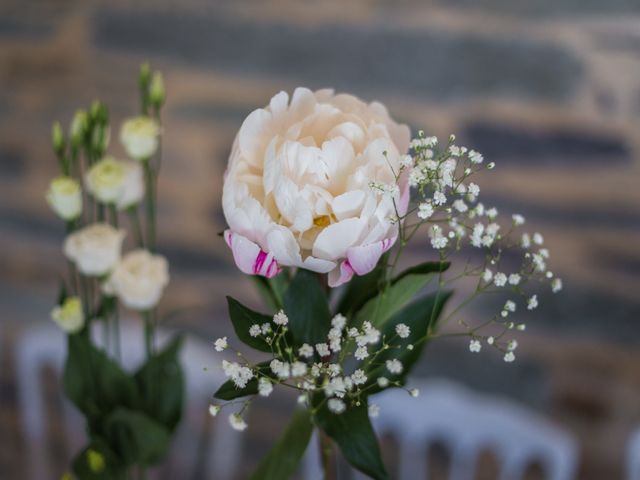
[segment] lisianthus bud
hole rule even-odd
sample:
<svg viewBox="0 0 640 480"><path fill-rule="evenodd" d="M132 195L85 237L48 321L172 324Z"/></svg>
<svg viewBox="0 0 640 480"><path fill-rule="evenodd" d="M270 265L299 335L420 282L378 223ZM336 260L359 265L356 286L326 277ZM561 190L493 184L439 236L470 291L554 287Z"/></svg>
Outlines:
<svg viewBox="0 0 640 480"><path fill-rule="evenodd" d="M77 110L74 116L70 125L70 136L71 142L74 147L78 147L82 143L83 139L88 127L88 117L86 111L82 110Z"/></svg>
<svg viewBox="0 0 640 480"><path fill-rule="evenodd" d="M139 78L139 85L141 89L146 88L149 84L151 75L151 71L150 66L148 62L143 62L140 67Z"/></svg>
<svg viewBox="0 0 640 480"><path fill-rule="evenodd" d="M76 333L83 328L85 319L82 309L82 303L78 297L67 297L61 305L55 306L51 312L51 319L58 324L58 326L68 333Z"/></svg>
<svg viewBox="0 0 640 480"><path fill-rule="evenodd" d="M164 289L169 281L168 263L163 256L155 255L144 249L139 249L130 252L124 256L114 269L110 277L104 286L104 291L111 295L116 295L125 306L134 310L145 311L151 309L157 305Z"/></svg>
<svg viewBox="0 0 640 480"><path fill-rule="evenodd" d="M103 203L116 205L121 210L126 208L140 201L144 194L144 185L142 171L140 166L131 162L118 161L114 158L109 156L94 164L87 173L85 179L87 188L94 197L99 201Z"/></svg>
<svg viewBox="0 0 640 480"><path fill-rule="evenodd" d="M69 177L64 176L60 176L52 180L46 195L48 203L58 216L67 221L72 220L78 217L82 210L82 195L80 187L77 181Z"/></svg>
<svg viewBox="0 0 640 480"><path fill-rule="evenodd" d="M157 122L152 118L145 116L140 116L126 120L122 126L120 133L120 139L130 157L137 160L147 160L155 153L158 147L158 138L160 134L160 128Z"/></svg>
<svg viewBox="0 0 640 480"><path fill-rule="evenodd" d="M149 99L152 105L158 108L162 106L164 102L165 98L165 91L163 79L161 72L157 71L153 74L151 81L149 89Z"/></svg>
<svg viewBox="0 0 640 480"><path fill-rule="evenodd" d="M97 223L88 226L69 235L66 239L64 245L64 253L77 267L80 272L89 276L103 276L113 269L120 257L121 248L125 232L103 223Z"/></svg>
<svg viewBox="0 0 640 480"><path fill-rule="evenodd" d="M102 125L106 125L108 122L108 112L107 108L105 104L98 100L94 100L91 105L89 112L90 117L91 121L95 124Z"/></svg>
<svg viewBox="0 0 640 480"><path fill-rule="evenodd" d="M92 133L91 144L94 151L97 152L97 155L102 156L107 149L109 145L110 139L110 127L107 125L97 125L93 127Z"/></svg>
<svg viewBox="0 0 640 480"><path fill-rule="evenodd" d="M65 143L63 131L60 123L56 121L52 126L52 144L55 151L57 155L61 155L64 151Z"/></svg>

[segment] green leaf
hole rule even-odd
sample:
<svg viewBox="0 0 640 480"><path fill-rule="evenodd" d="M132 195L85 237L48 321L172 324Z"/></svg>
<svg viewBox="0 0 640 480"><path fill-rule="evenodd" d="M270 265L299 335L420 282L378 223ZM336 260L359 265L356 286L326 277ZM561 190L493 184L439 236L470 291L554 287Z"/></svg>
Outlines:
<svg viewBox="0 0 640 480"><path fill-rule="evenodd" d="M254 378L248 382L244 388L238 388L230 379L221 385L213 396L221 400L229 401L238 398L254 395L258 393L258 377L254 375ZM271 378L275 378L272 373L269 366L269 362L263 362L256 365L255 367L263 376L267 376Z"/></svg>
<svg viewBox="0 0 640 480"><path fill-rule="evenodd" d="M355 468L377 480L387 479L388 475L383 464L377 439L369 418L367 402L363 402L358 406L349 406L342 414L336 414L329 411L326 402L322 402L322 397L318 397L314 402L319 406L315 419L320 428L336 442L347 461Z"/></svg>
<svg viewBox="0 0 640 480"><path fill-rule="evenodd" d="M382 330L382 335L388 339L393 338L391 344L399 347L380 352L375 359L376 367L369 366L365 368L367 376L370 380L367 385L367 393L372 394L382 390L376 383L377 377L384 376L393 382L397 381L403 384L407 376L421 355L429 335L433 330L445 304L452 292L437 292L418 299L395 315L387 322ZM384 365L387 359L399 359L403 365L403 371L399 374L391 374ZM405 339L398 337L394 329L399 323L403 323L410 327L410 335ZM410 350L406 348L410 343L414 347Z"/></svg>
<svg viewBox="0 0 640 480"><path fill-rule="evenodd" d="M313 345L325 341L329 330L331 317L327 297L325 291L321 285L318 274L302 269L298 269L285 294L284 300L285 312L289 319L289 326L296 346L306 343Z"/></svg>
<svg viewBox="0 0 640 480"><path fill-rule="evenodd" d="M294 415L292 420L284 433L278 442L269 453L262 461L258 468L250 478L252 480L280 480L290 478L295 471L305 451L310 440L313 429L314 428L309 414L307 410L298 410Z"/></svg>
<svg viewBox="0 0 640 480"><path fill-rule="evenodd" d="M119 407L114 410L105 420L105 435L125 465L139 464L145 466L152 465L161 461L164 457L171 441L171 435L168 429L148 416L141 412Z"/></svg>
<svg viewBox="0 0 640 480"><path fill-rule="evenodd" d="M445 271L448 267L447 263L437 263L429 262L412 268L402 273L392 281L390 286L366 303L362 309L358 312L355 318L354 326L359 326L365 321L370 321L375 328L382 328L387 320L401 309L419 292L427 285L432 278L434 272Z"/></svg>
<svg viewBox="0 0 640 480"><path fill-rule="evenodd" d="M241 341L247 345L260 351L271 353L272 347L266 341L263 336L253 337L249 334L250 327L255 324L261 325L265 323L270 323L274 329L275 325L272 321L272 317L254 311L246 307L236 300L229 296L227 296L228 307L230 318L236 334Z"/></svg>
<svg viewBox="0 0 640 480"><path fill-rule="evenodd" d="M279 310L283 308L283 301L284 293L288 285L289 274L286 268L281 273L270 279L257 275L251 276L252 279L268 308L274 311Z"/></svg>
<svg viewBox="0 0 640 480"><path fill-rule="evenodd" d="M120 460L104 440L98 437L94 437L89 444L78 453L72 461L72 469L76 477L83 480L120 480L125 479L125 471Z"/></svg>
<svg viewBox="0 0 640 480"><path fill-rule="evenodd" d="M134 380L104 353L96 348L85 335L78 334L68 336L68 353L63 374L63 387L66 395L88 418L90 427L96 427L96 421L117 406L125 406L132 407L138 403L138 394Z"/></svg>
<svg viewBox="0 0 640 480"><path fill-rule="evenodd" d="M137 383L141 396L141 409L152 418L167 427L168 431L173 431L181 418L184 399L184 377L179 360L179 354L182 343L182 337L176 337L167 345L165 349L153 355L136 373L134 377Z"/></svg>
<svg viewBox="0 0 640 480"><path fill-rule="evenodd" d="M372 271L365 275L361 276L355 275L347 285L346 290L339 303L336 311L346 316L350 316L354 312L360 309L364 304L378 293L382 282L383 281L386 261L386 254Z"/></svg>

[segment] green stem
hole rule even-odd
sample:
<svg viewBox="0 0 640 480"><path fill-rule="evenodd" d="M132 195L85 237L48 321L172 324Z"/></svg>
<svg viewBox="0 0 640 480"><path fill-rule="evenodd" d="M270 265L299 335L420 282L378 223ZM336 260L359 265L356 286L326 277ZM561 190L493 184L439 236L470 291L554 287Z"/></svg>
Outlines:
<svg viewBox="0 0 640 480"><path fill-rule="evenodd" d="M156 216L155 193L155 175L151 163L151 159L148 159L143 162L145 174L146 200L147 232L147 247L151 252L155 252L156 234Z"/></svg>
<svg viewBox="0 0 640 480"><path fill-rule="evenodd" d="M152 319L152 311L148 311L144 313L144 328L145 346L146 356L148 360L153 352L153 345L154 327Z"/></svg>
<svg viewBox="0 0 640 480"><path fill-rule="evenodd" d="M144 240L141 226L138 214L137 206L133 204L127 211L129 215L132 226L135 233L137 245L141 248L144 248Z"/></svg>
<svg viewBox="0 0 640 480"><path fill-rule="evenodd" d="M333 440L328 435L321 430L319 430L319 445L321 458L323 469L323 476L324 480L337 480L337 475L336 461Z"/></svg>

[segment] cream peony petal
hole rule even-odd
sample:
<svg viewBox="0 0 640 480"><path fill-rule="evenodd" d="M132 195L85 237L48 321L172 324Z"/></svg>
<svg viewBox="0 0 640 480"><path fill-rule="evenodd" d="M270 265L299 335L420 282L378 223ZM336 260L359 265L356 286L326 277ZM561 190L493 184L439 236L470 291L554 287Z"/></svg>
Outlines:
<svg viewBox="0 0 640 480"><path fill-rule="evenodd" d="M364 221L358 218L349 218L327 226L317 237L312 250L313 256L329 260L335 261L346 256L347 249L356 243L360 238L366 225Z"/></svg>
<svg viewBox="0 0 640 480"><path fill-rule="evenodd" d="M279 273L280 269L276 260L273 255L262 250L258 245L244 237L234 233L227 229L224 233L225 240L232 251L235 262L239 269L244 273L252 275L261 275L270 278Z"/></svg>
<svg viewBox="0 0 640 480"><path fill-rule="evenodd" d="M271 126L272 114L266 110L262 109L257 109L250 113L241 126L238 137L240 150L244 159L254 166L262 166L263 160L263 152L266 145L271 139L273 135Z"/></svg>
<svg viewBox="0 0 640 480"><path fill-rule="evenodd" d="M353 271L359 275L365 275L375 268L382 254L391 248L395 242L397 237L393 237L368 245L355 246L348 249L347 254L347 259Z"/></svg>
<svg viewBox="0 0 640 480"><path fill-rule="evenodd" d="M361 190L353 190L344 193L334 198L332 204L332 209L334 214L338 220L343 220L350 217L358 216L362 210L366 194Z"/></svg>

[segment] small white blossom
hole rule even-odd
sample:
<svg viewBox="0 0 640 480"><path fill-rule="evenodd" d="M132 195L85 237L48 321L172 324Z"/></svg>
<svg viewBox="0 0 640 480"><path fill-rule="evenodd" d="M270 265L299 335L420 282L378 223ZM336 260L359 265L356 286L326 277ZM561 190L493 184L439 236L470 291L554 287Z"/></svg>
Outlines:
<svg viewBox="0 0 640 480"><path fill-rule="evenodd" d="M330 376L334 377L340 374L341 370L341 366L339 364L333 363L328 365L328 371L330 375Z"/></svg>
<svg viewBox="0 0 640 480"><path fill-rule="evenodd" d="M287 316L284 312L285 311L281 310L275 314L273 318L274 323L278 325L283 325L281 326L287 325L288 321L288 317Z"/></svg>
<svg viewBox="0 0 640 480"><path fill-rule="evenodd" d="M379 377L377 380L378 387L385 388L389 385L389 380L385 377Z"/></svg>
<svg viewBox="0 0 640 480"><path fill-rule="evenodd" d="M519 274L515 273L511 274L510 274L508 278L508 281L510 285L518 285L521 281L521 277Z"/></svg>
<svg viewBox="0 0 640 480"><path fill-rule="evenodd" d="M407 338L410 334L410 329L406 324L402 323L396 325L395 330L397 334L400 338Z"/></svg>
<svg viewBox="0 0 640 480"><path fill-rule="evenodd" d="M477 353L481 351L482 346L480 341L475 339L472 339L469 344L469 348L470 352L475 353Z"/></svg>
<svg viewBox="0 0 640 480"><path fill-rule="evenodd" d="M555 293L556 293L562 290L563 286L562 280L559 278L555 278L551 283L552 292Z"/></svg>
<svg viewBox="0 0 640 480"><path fill-rule="evenodd" d="M244 388L247 384L253 377L253 373L251 369L247 367L242 366L235 362L229 362L223 359L222 366L225 376L232 380L236 387L240 388Z"/></svg>
<svg viewBox="0 0 640 480"><path fill-rule="evenodd" d="M409 168L414 165L413 164L413 160L412 156L407 154L400 157L400 165L405 168Z"/></svg>
<svg viewBox="0 0 640 480"><path fill-rule="evenodd" d="M526 329L526 324L522 323L524 324L519 324L517 327L516 326L517 330L521 331L525 331Z"/></svg>
<svg viewBox="0 0 640 480"><path fill-rule="evenodd" d="M210 405L209 408L209 413L212 417L216 417L219 412L220 412L221 408L219 405Z"/></svg>
<svg viewBox="0 0 640 480"><path fill-rule="evenodd" d="M264 397L268 397L271 394L273 390L273 386L271 382L268 378L262 377L261 377L258 382L258 394Z"/></svg>
<svg viewBox="0 0 640 480"><path fill-rule="evenodd" d="M538 302L537 295L533 294L528 300L527 308L528 310L532 310L538 307Z"/></svg>
<svg viewBox="0 0 640 480"><path fill-rule="evenodd" d="M280 378L285 379L290 376L290 367L289 363L281 361L277 359L273 359L270 363L270 367L274 374Z"/></svg>
<svg viewBox="0 0 640 480"><path fill-rule="evenodd" d="M541 248L538 253L544 258L547 259L549 258L549 250L546 248Z"/></svg>
<svg viewBox="0 0 640 480"><path fill-rule="evenodd" d="M329 397L334 396L341 398L344 397L347 390L347 386L346 386L343 377L335 377L330 380L324 387L325 394Z"/></svg>
<svg viewBox="0 0 640 480"><path fill-rule="evenodd" d="M315 345L316 350L321 357L325 357L330 355L330 353L329 346L325 343L319 343Z"/></svg>
<svg viewBox="0 0 640 480"><path fill-rule="evenodd" d="M504 309L507 311L511 312L515 312L516 310L516 304L515 302L511 300L507 300L505 303Z"/></svg>
<svg viewBox="0 0 640 480"><path fill-rule="evenodd" d="M348 336L352 338L357 337L359 334L359 332L357 328L353 327L348 330Z"/></svg>
<svg viewBox="0 0 640 480"><path fill-rule="evenodd" d="M491 336L487 338L487 342L489 345L493 345L495 340L493 336Z"/></svg>
<svg viewBox="0 0 640 480"><path fill-rule="evenodd" d="M504 361L508 363L510 363L514 361L515 359L515 355L511 350L504 355Z"/></svg>
<svg viewBox="0 0 640 480"><path fill-rule="evenodd" d="M472 182L470 183L469 184L467 190L469 194L475 197L476 197L479 195L480 191L480 187L476 184Z"/></svg>
<svg viewBox="0 0 640 480"><path fill-rule="evenodd" d="M510 351L514 351L517 349L518 345L518 344L517 340L513 339L509 341L507 348Z"/></svg>
<svg viewBox="0 0 640 480"><path fill-rule="evenodd" d="M369 415L371 418L375 418L379 416L380 411L380 407L376 404L370 404L368 408Z"/></svg>
<svg viewBox="0 0 640 480"><path fill-rule="evenodd" d="M244 431L247 427L247 425L243 418L238 414L234 413L229 416L229 422L232 428L237 431Z"/></svg>
<svg viewBox="0 0 640 480"><path fill-rule="evenodd" d="M314 353L313 347L310 345L305 343L299 348L298 352L301 357L308 358L312 357Z"/></svg>
<svg viewBox="0 0 640 480"><path fill-rule="evenodd" d="M409 391L409 393L413 398L417 398L419 395L419 389L415 388Z"/></svg>
<svg viewBox="0 0 640 480"><path fill-rule="evenodd" d="M524 224L525 222L525 217L519 214L514 214L513 213L512 218L514 225L519 226Z"/></svg>
<svg viewBox="0 0 640 480"><path fill-rule="evenodd" d="M540 233L536 232L533 236L533 242L538 245L542 245L544 243L544 239L542 235Z"/></svg>
<svg viewBox="0 0 640 480"><path fill-rule="evenodd" d="M452 205L456 210L462 213L466 212L468 209L468 207L464 201L460 199L454 201Z"/></svg>
<svg viewBox="0 0 640 480"><path fill-rule="evenodd" d="M217 352L221 352L225 350L228 346L227 338L226 336L221 338L216 339L214 343L214 347Z"/></svg>
<svg viewBox="0 0 640 480"><path fill-rule="evenodd" d="M440 191L436 191L433 196L433 203L437 206L439 206L445 204L447 200L445 194Z"/></svg>
<svg viewBox="0 0 640 480"><path fill-rule="evenodd" d="M371 344L375 344L379 341L380 337L380 331L373 327L370 322L366 321L363 324L363 334L356 336L356 343L360 346Z"/></svg>
<svg viewBox="0 0 640 480"><path fill-rule="evenodd" d="M528 249L531 245L531 238L529 234L527 233L523 233L521 239L521 246L526 249Z"/></svg>
<svg viewBox="0 0 640 480"><path fill-rule="evenodd" d="M491 219L493 219L497 217L498 213L497 209L494 207L495 208L491 208L486 211L486 216Z"/></svg>
<svg viewBox="0 0 640 480"><path fill-rule="evenodd" d="M328 400L327 404L328 408L332 413L339 414L343 413L345 411L346 407L345 403L342 400L333 398Z"/></svg>
<svg viewBox="0 0 640 480"><path fill-rule="evenodd" d="M356 349L354 356L359 361L363 360L369 356L369 353L366 347L367 346L361 346Z"/></svg>
<svg viewBox="0 0 640 480"><path fill-rule="evenodd" d="M345 316L341 314L336 314L331 321L332 327L336 328L340 330L344 329L347 320Z"/></svg>
<svg viewBox="0 0 640 480"><path fill-rule="evenodd" d="M255 324L251 326L249 330L249 333L251 337L258 337L262 332L260 326L257 324Z"/></svg>
<svg viewBox="0 0 640 480"><path fill-rule="evenodd" d="M488 169L490 170L495 168L495 162L490 162L487 166Z"/></svg>
<svg viewBox="0 0 640 480"><path fill-rule="evenodd" d="M433 215L434 211L433 206L428 202L424 202L419 205L418 210L417 216L420 218L425 220L429 218Z"/></svg>
<svg viewBox="0 0 640 480"><path fill-rule="evenodd" d="M502 287L506 285L507 281L507 276L503 273L499 272L495 274L494 279L494 285L498 287Z"/></svg>
<svg viewBox="0 0 640 480"><path fill-rule="evenodd" d="M262 333L265 335L271 332L272 330L271 326L269 323L265 323L261 325L261 327Z"/></svg>
<svg viewBox="0 0 640 480"><path fill-rule="evenodd" d="M365 372L361 369L356 369L351 376L351 378L352 382L356 385L360 385L366 383L367 379Z"/></svg>
<svg viewBox="0 0 640 480"><path fill-rule="evenodd" d="M385 364L388 371L393 374L398 374L402 373L403 369L403 366L401 362L397 359L386 360Z"/></svg>
<svg viewBox="0 0 640 480"><path fill-rule="evenodd" d="M296 361L292 363L291 368L291 375L294 377L299 377L304 376L307 372L307 366L304 362Z"/></svg>
<svg viewBox="0 0 640 480"><path fill-rule="evenodd" d="M483 155L478 152L474 150L470 150L468 156L470 161L475 164L479 164L483 162Z"/></svg>
<svg viewBox="0 0 640 480"><path fill-rule="evenodd" d="M492 280L493 276L493 274L491 270L487 269L486 268L482 275L482 278L484 282L488 283Z"/></svg>

